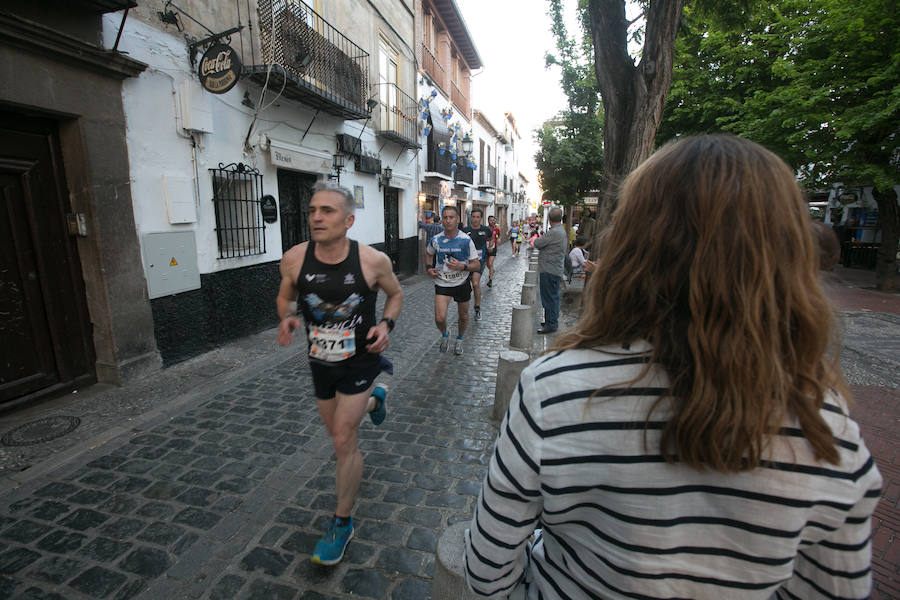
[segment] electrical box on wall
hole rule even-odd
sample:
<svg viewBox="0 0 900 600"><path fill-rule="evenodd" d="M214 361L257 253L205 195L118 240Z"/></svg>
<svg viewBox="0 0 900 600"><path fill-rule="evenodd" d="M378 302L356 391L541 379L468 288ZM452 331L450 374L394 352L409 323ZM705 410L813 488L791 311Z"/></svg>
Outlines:
<svg viewBox="0 0 900 600"><path fill-rule="evenodd" d="M184 130L205 133L213 133L213 121L211 104L209 96L198 83L192 80L185 80L178 87L178 96L181 126Z"/></svg>
<svg viewBox="0 0 900 600"><path fill-rule="evenodd" d="M162 191L166 206L168 219L170 224L178 224L193 223L197 221L196 201L194 195L194 182L192 178L174 177L163 175L161 179Z"/></svg>
<svg viewBox="0 0 900 600"><path fill-rule="evenodd" d="M193 231L178 232L149 233L142 235L142 251L150 299L201 288L195 237Z"/></svg>

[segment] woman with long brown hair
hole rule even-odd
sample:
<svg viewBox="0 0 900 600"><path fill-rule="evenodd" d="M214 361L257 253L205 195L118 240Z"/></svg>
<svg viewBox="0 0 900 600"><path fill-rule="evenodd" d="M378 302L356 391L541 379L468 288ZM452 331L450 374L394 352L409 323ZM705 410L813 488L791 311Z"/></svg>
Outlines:
<svg viewBox="0 0 900 600"><path fill-rule="evenodd" d="M870 589L870 517L879 498L881 478L848 410L849 395L838 365L830 307L816 279L818 259L807 207L789 166L762 146L733 136L713 135L687 138L663 147L627 178L585 295L584 313L575 328L558 338L554 350L525 369L504 421L467 540L467 575L472 590L483 596L542 598L816 598L866 598ZM542 529L528 541L539 521Z"/></svg>

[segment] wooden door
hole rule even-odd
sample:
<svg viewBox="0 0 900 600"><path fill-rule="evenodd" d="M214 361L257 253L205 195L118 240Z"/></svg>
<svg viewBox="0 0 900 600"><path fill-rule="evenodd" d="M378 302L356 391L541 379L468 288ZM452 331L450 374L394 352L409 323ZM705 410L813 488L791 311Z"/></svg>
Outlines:
<svg viewBox="0 0 900 600"><path fill-rule="evenodd" d="M87 311L77 247L65 223L69 210L56 125L53 121L0 112L0 287L0 348L0 402L53 393L94 381L94 357L91 326Z"/></svg>
<svg viewBox="0 0 900 600"><path fill-rule="evenodd" d="M399 255L400 251L399 232L399 192L397 188L387 187L384 190L384 209L385 233L384 252L391 258L394 272L399 272Z"/></svg>

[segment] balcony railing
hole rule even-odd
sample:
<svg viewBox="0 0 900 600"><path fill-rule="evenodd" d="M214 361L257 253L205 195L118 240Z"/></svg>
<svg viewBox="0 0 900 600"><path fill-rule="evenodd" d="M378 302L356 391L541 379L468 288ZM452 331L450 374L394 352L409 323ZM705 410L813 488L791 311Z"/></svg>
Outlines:
<svg viewBox="0 0 900 600"><path fill-rule="evenodd" d="M468 97L464 95L462 91L455 82L451 82L451 101L455 104L462 114L466 116L466 118L472 118L469 109L469 101Z"/></svg>
<svg viewBox="0 0 900 600"><path fill-rule="evenodd" d="M415 100L403 91L394 83L383 82L376 85L372 95L378 98L378 103L373 110L372 117L376 135L387 139L407 148L420 148L417 139L417 104Z"/></svg>
<svg viewBox="0 0 900 600"><path fill-rule="evenodd" d="M426 170L432 172L440 173L447 176L451 176L451 170L450 166L453 162L450 151L446 150L450 145L450 134L446 131L432 129L427 139L427 165ZM441 151L441 144L445 149L442 153Z"/></svg>
<svg viewBox="0 0 900 600"><path fill-rule="evenodd" d="M496 188L496 166L490 166L480 171L479 180L479 185L486 187Z"/></svg>
<svg viewBox="0 0 900 600"><path fill-rule="evenodd" d="M446 71L428 47L423 43L421 46L421 64L424 69L436 83L439 87L443 88L443 83Z"/></svg>
<svg viewBox="0 0 900 600"><path fill-rule="evenodd" d="M462 156L458 156L456 161L457 167L454 181L467 183L471 185L474 184L474 170L467 166L466 159Z"/></svg>
<svg viewBox="0 0 900 600"><path fill-rule="evenodd" d="M245 66L244 71L256 82L276 91L283 88L282 96L295 99L333 115L349 119L363 119L369 115L366 105L368 87L368 73L369 55L326 21L310 7L300 0L259 0L258 5L263 64Z"/></svg>

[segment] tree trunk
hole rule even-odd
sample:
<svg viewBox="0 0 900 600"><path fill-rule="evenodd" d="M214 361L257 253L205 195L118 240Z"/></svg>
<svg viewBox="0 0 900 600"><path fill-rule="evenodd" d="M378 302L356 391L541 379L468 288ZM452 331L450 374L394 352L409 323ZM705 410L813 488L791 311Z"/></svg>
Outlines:
<svg viewBox="0 0 900 600"><path fill-rule="evenodd" d="M625 0L589 0L589 11L594 54L594 68L604 108L604 125L603 129L604 153L601 190L597 213L598 231L606 226L615 205L615 198L618 187L628 174L652 153L657 130L661 120L672 77L674 45L684 0L651 0L646 13L646 26L641 60L636 67L628 52L628 24L625 17Z"/></svg>
<svg viewBox="0 0 900 600"><path fill-rule="evenodd" d="M898 282L896 256L898 248L898 238L900 238L900 207L898 207L898 194L894 188L889 188L885 191L873 190L873 195L878 205L882 236L876 263L876 288L883 291L898 291Z"/></svg>

